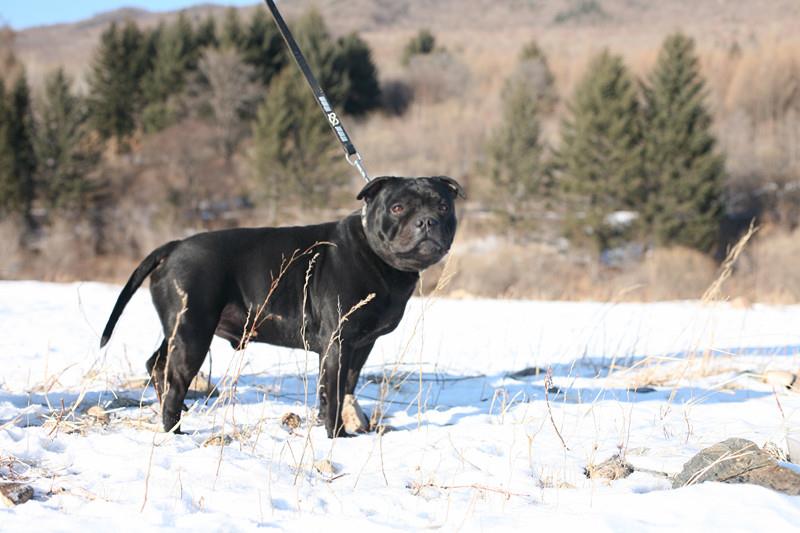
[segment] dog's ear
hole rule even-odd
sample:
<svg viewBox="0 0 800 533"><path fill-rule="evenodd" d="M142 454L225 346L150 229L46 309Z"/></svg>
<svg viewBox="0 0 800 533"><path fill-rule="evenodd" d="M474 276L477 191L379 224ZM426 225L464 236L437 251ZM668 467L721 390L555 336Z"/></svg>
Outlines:
<svg viewBox="0 0 800 533"><path fill-rule="evenodd" d="M459 197L463 199L466 199L465 191L461 185L455 180L447 176L435 176L430 179L441 182L447 186L448 188L452 190L454 197Z"/></svg>
<svg viewBox="0 0 800 533"><path fill-rule="evenodd" d="M397 177L383 176L371 179L362 189L358 194L356 198L359 200L369 201L386 185L392 181L402 179Z"/></svg>

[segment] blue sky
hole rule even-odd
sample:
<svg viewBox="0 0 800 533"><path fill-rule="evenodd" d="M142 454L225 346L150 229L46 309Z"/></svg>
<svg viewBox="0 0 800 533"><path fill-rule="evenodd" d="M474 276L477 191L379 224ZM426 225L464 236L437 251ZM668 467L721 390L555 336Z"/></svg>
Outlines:
<svg viewBox="0 0 800 533"><path fill-rule="evenodd" d="M214 3L222 5L250 5L258 3L258 0L209 0L205 1L191 0L0 0L0 25L7 24L16 29L22 29L34 26L76 21L87 18L99 13L124 7L134 7L146 9L152 11L168 11L204 3Z"/></svg>

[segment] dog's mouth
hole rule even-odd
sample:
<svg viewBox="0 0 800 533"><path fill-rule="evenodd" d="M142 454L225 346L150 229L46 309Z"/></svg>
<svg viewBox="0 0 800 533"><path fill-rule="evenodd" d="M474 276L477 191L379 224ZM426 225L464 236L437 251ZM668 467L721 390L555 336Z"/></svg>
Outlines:
<svg viewBox="0 0 800 533"><path fill-rule="evenodd" d="M401 270L416 271L421 271L431 266L441 260L448 251L448 247L445 246L438 241L428 236L424 236L403 252L398 253L397 256L402 265Z"/></svg>
<svg viewBox="0 0 800 533"><path fill-rule="evenodd" d="M427 237L420 240L413 249L416 254L424 256L442 256L445 252L445 248L438 242L433 239Z"/></svg>
<svg viewBox="0 0 800 533"><path fill-rule="evenodd" d="M427 259L434 257L439 258L447 252L447 247L436 239L428 235L424 235L411 245L402 255L409 257L415 257Z"/></svg>

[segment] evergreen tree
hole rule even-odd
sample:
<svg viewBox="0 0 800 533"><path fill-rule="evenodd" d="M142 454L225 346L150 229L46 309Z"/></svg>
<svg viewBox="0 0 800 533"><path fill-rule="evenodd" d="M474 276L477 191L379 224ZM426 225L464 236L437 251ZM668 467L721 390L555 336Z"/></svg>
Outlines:
<svg viewBox="0 0 800 533"><path fill-rule="evenodd" d="M141 56L143 63L142 68L144 77L153 67L157 56L160 42L162 38L162 34L166 31L167 26L162 20L158 25L151 29L142 32Z"/></svg>
<svg viewBox="0 0 800 533"><path fill-rule="evenodd" d="M245 37L245 31L243 27L236 8L230 7L226 11L222 26L221 32L219 40L222 47L240 50L243 48Z"/></svg>
<svg viewBox="0 0 800 533"><path fill-rule="evenodd" d="M95 54L88 80L93 123L95 127L104 138L115 137L120 149L124 146L124 141L136 128L137 117L142 101L142 79L148 69L147 42L145 37L135 24L129 22L120 30L115 22L101 35L101 42Z"/></svg>
<svg viewBox="0 0 800 533"><path fill-rule="evenodd" d="M590 233L601 250L629 237L609 217L616 211L633 211L640 214L644 210L647 190L643 175L642 118L635 84L621 58L604 51L591 61L586 73L579 83L568 107L568 116L561 126L561 145L556 157L561 188L581 230Z"/></svg>
<svg viewBox="0 0 800 533"><path fill-rule="evenodd" d="M705 105L705 83L700 73L693 40L679 33L668 37L664 42L654 69L648 78L645 88L646 117L645 138L645 169L652 188L648 214L656 240L659 244L678 244L706 251L710 251L717 241L722 210L721 190L724 173L724 159L715 149L716 142L711 131L712 119Z"/></svg>
<svg viewBox="0 0 800 533"><path fill-rule="evenodd" d="M255 13L242 40L242 54L245 62L254 68L262 85L267 86L275 75L287 64L288 57L286 47L276 26L269 18L265 10L259 9Z"/></svg>
<svg viewBox="0 0 800 533"><path fill-rule="evenodd" d="M544 148L541 138L540 105L537 87L527 79L512 76L506 83L502 94L503 106L503 123L493 134L488 145L488 173L492 183L492 204L507 223L517 228L528 226L532 223L532 214L540 210L534 208L533 204L546 196L548 185L548 166L544 159Z"/></svg>
<svg viewBox="0 0 800 533"><path fill-rule="evenodd" d="M5 215L6 212L15 210L16 205L18 185L16 181L16 177L14 168L15 164L14 153L12 149L11 134L11 116L10 103L5 88L5 81L0 78L0 215Z"/></svg>
<svg viewBox="0 0 800 533"><path fill-rule="evenodd" d="M350 88L349 79L342 66L340 51L335 42L331 37L323 18L319 12L312 9L302 16L296 25L296 35L298 43L306 58L312 71L331 102L335 106L341 106L345 101ZM301 94L308 98L308 87Z"/></svg>
<svg viewBox="0 0 800 533"><path fill-rule="evenodd" d="M319 207L331 201L331 196L348 183L348 174L342 163L344 159L326 122L320 119L319 110L313 99L308 96L304 83L297 72L287 69L277 76L271 85L268 94L259 108L253 128L254 141L251 156L251 170L270 206L275 210L278 198L292 193L305 207Z"/></svg>
<svg viewBox="0 0 800 533"><path fill-rule="evenodd" d="M208 15L196 28L195 35L196 44L199 49L203 49L209 47L215 48L219 46L219 42L217 38L216 21L212 15Z"/></svg>
<svg viewBox="0 0 800 533"><path fill-rule="evenodd" d="M160 31L152 66L143 80L143 93L145 105L142 121L146 131L156 131L162 129L175 121L179 113L174 102L170 102L171 98L180 94L183 90L188 73L197 68L198 52L192 26L182 12L174 24Z"/></svg>
<svg viewBox="0 0 800 533"><path fill-rule="evenodd" d="M407 43L403 51L402 60L402 65L407 65L412 57L416 55L420 55L431 54L436 47L436 43L434 35L427 29L422 29Z"/></svg>
<svg viewBox="0 0 800 533"><path fill-rule="evenodd" d="M83 101L71 92L70 81L60 67L45 79L44 95L41 104L35 146L38 163L37 179L47 205L57 209L76 209L81 210L86 207L87 196L93 188L88 176L100 159L100 148L92 139L88 126L88 112Z"/></svg>
<svg viewBox="0 0 800 533"><path fill-rule="evenodd" d="M354 32L338 40L339 56L339 69L343 71L348 80L349 90L346 95L343 104L343 112L356 116L361 116L375 109L380 105L381 95L377 68L372 60L371 51L367 43Z"/></svg>
<svg viewBox="0 0 800 533"><path fill-rule="evenodd" d="M2 138L0 152L0 209L21 214L28 227L32 227L31 211L34 198L34 175L36 168L36 159L33 146L34 126L30 100L30 92L24 72L18 78L3 108L3 123L0 134Z"/></svg>

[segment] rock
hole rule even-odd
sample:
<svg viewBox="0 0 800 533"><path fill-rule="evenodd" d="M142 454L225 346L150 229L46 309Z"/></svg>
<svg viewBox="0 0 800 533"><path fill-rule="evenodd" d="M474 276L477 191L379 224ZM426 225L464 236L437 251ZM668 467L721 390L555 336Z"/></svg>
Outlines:
<svg viewBox="0 0 800 533"><path fill-rule="evenodd" d="M349 434L354 434L368 432L370 425L369 420L366 416L353 395L347 394L344 398L342 408L342 420L345 431Z"/></svg>
<svg viewBox="0 0 800 533"><path fill-rule="evenodd" d="M34 494L33 487L19 483L0 483L0 500L9 507L21 504L26 502L32 498Z"/></svg>
<svg viewBox="0 0 800 533"><path fill-rule="evenodd" d="M322 459L315 462L314 467L318 472L324 475L331 476L335 475L337 472L337 470L333 464L333 463L326 459Z"/></svg>
<svg viewBox="0 0 800 533"><path fill-rule="evenodd" d="M281 418L281 426L285 429L291 433L295 430L301 426L301 420L300 416L292 412L286 412Z"/></svg>
<svg viewBox="0 0 800 533"><path fill-rule="evenodd" d="M774 459L779 462L789 462L789 458L785 450L772 441L768 441L762 446L762 450Z"/></svg>
<svg viewBox="0 0 800 533"><path fill-rule="evenodd" d="M630 392L644 394L655 392L658 390L653 387L645 385L637 385L626 389Z"/></svg>
<svg viewBox="0 0 800 533"><path fill-rule="evenodd" d="M105 405L105 409L108 410L124 408L138 407L149 404L151 402L142 402L141 399L134 399L120 396L115 398L109 402Z"/></svg>
<svg viewBox="0 0 800 533"><path fill-rule="evenodd" d="M203 447L214 446L225 446L230 444L234 441L231 436L227 434L224 435L220 434L216 434L207 438L202 444Z"/></svg>
<svg viewBox="0 0 800 533"><path fill-rule="evenodd" d="M518 371L508 374L508 377L515 379L525 378L525 377L545 375L547 371L539 367L527 367Z"/></svg>
<svg viewBox="0 0 800 533"><path fill-rule="evenodd" d="M187 394L187 399L200 399L202 400L211 397L219 396L219 392L210 381L207 375L201 372L195 376L190 385Z"/></svg>
<svg viewBox="0 0 800 533"><path fill-rule="evenodd" d="M107 412L103 408L98 405L93 405L86 411L86 415L92 418L97 422L104 425L108 424L110 422L110 418Z"/></svg>
<svg viewBox="0 0 800 533"><path fill-rule="evenodd" d="M788 436L786 437L787 445L787 453L789 461L796 464L800 464L800 440L797 440Z"/></svg>
<svg viewBox="0 0 800 533"><path fill-rule="evenodd" d="M800 495L800 474L787 468L781 467L775 459L748 439L731 438L702 450L686 463L681 472L673 479L673 489L707 481L713 481L729 483L747 483L754 484L791 495Z"/></svg>
<svg viewBox="0 0 800 533"><path fill-rule="evenodd" d="M596 465L588 465L584 470L584 475L588 478L594 479L601 478L612 480L620 479L628 477L634 470L633 466L622 458L618 453L605 461Z"/></svg>

